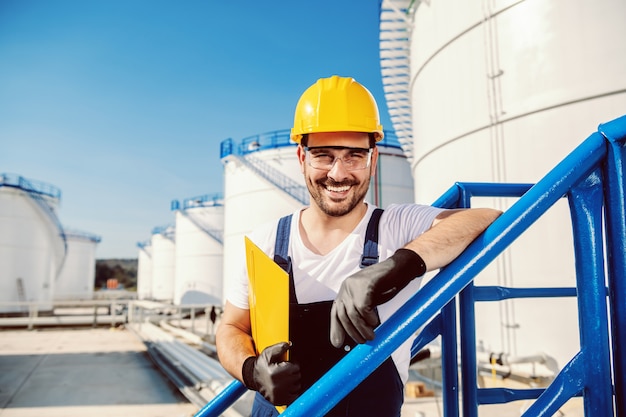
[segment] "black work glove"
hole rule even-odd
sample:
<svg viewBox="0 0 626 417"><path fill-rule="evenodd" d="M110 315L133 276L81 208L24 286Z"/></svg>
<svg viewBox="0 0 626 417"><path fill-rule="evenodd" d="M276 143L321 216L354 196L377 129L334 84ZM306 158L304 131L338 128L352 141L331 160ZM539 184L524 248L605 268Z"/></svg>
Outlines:
<svg viewBox="0 0 626 417"><path fill-rule="evenodd" d="M294 401L298 396L301 388L300 383L300 369L298 365L289 362L283 361L284 355L290 348L290 344L284 342L266 347L258 357L249 357L244 362L242 370L243 381L246 387L259 392L269 401L275 406L287 405Z"/></svg>
<svg viewBox="0 0 626 417"><path fill-rule="evenodd" d="M390 300L413 279L424 274L427 270L423 259L416 253L408 249L399 249L389 258L384 261L365 268L346 278L343 282L332 306L331 313L330 340L335 347L342 347L346 333L357 343L363 343L374 338L374 330L380 323L375 307Z"/></svg>

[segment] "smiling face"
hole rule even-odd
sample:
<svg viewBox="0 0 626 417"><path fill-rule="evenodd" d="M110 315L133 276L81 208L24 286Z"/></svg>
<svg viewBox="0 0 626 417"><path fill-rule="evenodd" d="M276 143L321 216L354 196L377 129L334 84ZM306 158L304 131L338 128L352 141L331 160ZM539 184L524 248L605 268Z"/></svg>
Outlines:
<svg viewBox="0 0 626 417"><path fill-rule="evenodd" d="M300 145L297 152L302 172L311 197L311 203L328 216L339 217L349 213L362 203L368 190L371 174L375 172L377 157L377 149L374 148L370 166L363 169L349 170L343 160L336 159L330 169L313 168L307 160L307 151ZM370 141L367 133L357 132L326 132L308 134L307 146L311 148L332 147L332 155L338 158L349 157L350 150L338 148L369 148Z"/></svg>

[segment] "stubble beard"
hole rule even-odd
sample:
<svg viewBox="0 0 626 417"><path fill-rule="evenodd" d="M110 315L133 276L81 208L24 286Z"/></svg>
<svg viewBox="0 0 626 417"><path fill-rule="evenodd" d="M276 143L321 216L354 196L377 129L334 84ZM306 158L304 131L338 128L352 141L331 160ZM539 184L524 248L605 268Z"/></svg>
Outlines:
<svg viewBox="0 0 626 417"><path fill-rule="evenodd" d="M309 177L307 183L307 187L312 199L322 212L329 216L336 217L340 217L349 213L363 202L369 186L368 182L348 181L336 182L327 177L313 182ZM332 199L325 195L326 190L326 186L331 186L338 187L347 185L352 186L350 194L345 199L337 200Z"/></svg>

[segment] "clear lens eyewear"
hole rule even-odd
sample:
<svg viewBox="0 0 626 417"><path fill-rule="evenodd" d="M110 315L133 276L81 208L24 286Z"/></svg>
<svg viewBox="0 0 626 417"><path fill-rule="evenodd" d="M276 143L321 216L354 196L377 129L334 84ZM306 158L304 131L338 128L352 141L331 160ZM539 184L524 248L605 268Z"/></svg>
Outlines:
<svg viewBox="0 0 626 417"><path fill-rule="evenodd" d="M373 148L358 148L338 146L322 146L318 147L304 147L307 162L311 167L322 170L331 170L338 159L341 160L344 168L349 171L361 170L369 167L371 163Z"/></svg>

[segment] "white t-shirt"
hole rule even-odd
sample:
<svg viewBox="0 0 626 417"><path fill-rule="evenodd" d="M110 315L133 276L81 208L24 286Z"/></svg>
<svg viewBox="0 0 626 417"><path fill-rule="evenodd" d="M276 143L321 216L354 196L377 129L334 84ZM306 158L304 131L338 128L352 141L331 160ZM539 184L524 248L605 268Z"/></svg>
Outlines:
<svg viewBox="0 0 626 417"><path fill-rule="evenodd" d="M342 282L345 278L360 270L360 262L363 251L365 234L368 222L375 207L368 204L367 213L353 231L347 238L329 253L323 256L312 252L304 245L299 232L299 223L300 211L295 212L291 222L290 241L288 253L291 258L298 302L303 304L320 301L334 300ZM379 254L379 261L384 261L396 251L429 229L436 216L443 210L435 207L413 204L394 204L386 208L380 219L378 244ZM248 280L244 261L239 274L226 283L226 299L237 308L248 309ZM421 277L412 281L390 301L377 307L381 322L385 321L419 289L421 282ZM278 220L265 224L252 232L249 238L270 257L273 259ZM410 362L410 350L413 340L408 340L393 353L392 357L403 383L408 379L408 369Z"/></svg>

